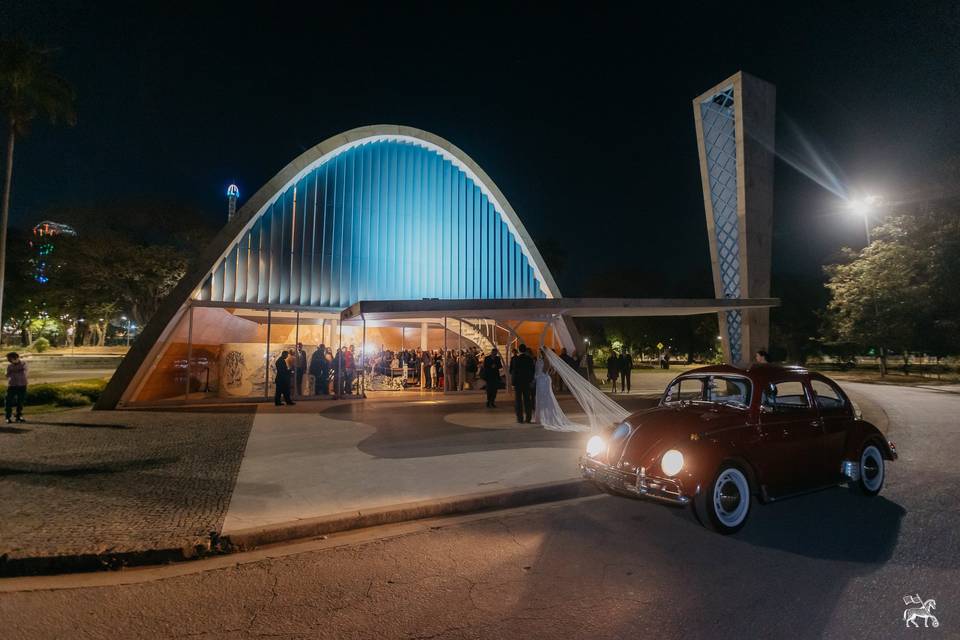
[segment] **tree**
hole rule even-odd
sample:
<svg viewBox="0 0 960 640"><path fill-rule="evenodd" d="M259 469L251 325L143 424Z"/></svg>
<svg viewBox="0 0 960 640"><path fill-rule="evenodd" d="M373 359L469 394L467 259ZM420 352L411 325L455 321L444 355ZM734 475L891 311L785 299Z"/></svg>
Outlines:
<svg viewBox="0 0 960 640"><path fill-rule="evenodd" d="M773 361L783 361L803 364L809 356L820 349L821 343L820 336L823 311L827 304L828 294L823 278L813 277L795 274L774 274L773 295L781 300L781 305L770 310L770 337L768 350Z"/></svg>
<svg viewBox="0 0 960 640"><path fill-rule="evenodd" d="M15 138L27 135L34 120L42 115L55 124L62 121L72 125L75 121L74 104L74 93L70 85L51 69L52 50L40 48L21 39L2 39L0 43L0 111L8 124L6 162L2 201L0 205L0 319L3 311L3 286L5 273L7 230L11 194Z"/></svg>
<svg viewBox="0 0 960 640"><path fill-rule="evenodd" d="M888 347L907 355L911 352L920 351L941 355L959 350L960 306L953 291L960 273L960 229L954 207L948 203L936 207L894 216L874 231L875 241L860 252L844 250L845 262L826 267L830 297L826 314L826 331L830 340L841 343L853 343L880 351L882 372L886 367L885 354L879 347Z"/></svg>

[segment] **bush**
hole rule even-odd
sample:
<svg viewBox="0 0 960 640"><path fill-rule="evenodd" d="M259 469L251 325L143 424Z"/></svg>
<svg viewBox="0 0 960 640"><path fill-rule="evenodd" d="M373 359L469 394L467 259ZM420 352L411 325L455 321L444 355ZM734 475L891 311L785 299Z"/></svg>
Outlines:
<svg viewBox="0 0 960 640"><path fill-rule="evenodd" d="M92 379L62 383L47 383L28 386L25 405L37 405L52 404L62 406L85 406L96 402L106 385L106 380Z"/></svg>
<svg viewBox="0 0 960 640"><path fill-rule="evenodd" d="M40 337L35 340L33 344L33 348L36 352L41 353L47 351L50 347L50 343L48 339L44 337Z"/></svg>
<svg viewBox="0 0 960 640"><path fill-rule="evenodd" d="M91 400L88 396L78 393L73 392L60 395L56 400L56 405L66 407L73 407L86 406L92 404Z"/></svg>

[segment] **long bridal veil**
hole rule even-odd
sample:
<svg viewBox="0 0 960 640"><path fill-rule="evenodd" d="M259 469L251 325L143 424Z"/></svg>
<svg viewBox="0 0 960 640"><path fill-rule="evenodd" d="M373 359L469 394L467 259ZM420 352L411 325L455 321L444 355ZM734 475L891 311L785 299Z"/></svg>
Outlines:
<svg viewBox="0 0 960 640"><path fill-rule="evenodd" d="M590 428L574 422L568 418L560 406L552 389L552 380L545 369L543 358L536 360L535 373L535 404L534 419L545 429L556 431L586 431Z"/></svg>
<svg viewBox="0 0 960 640"><path fill-rule="evenodd" d="M629 414L625 409L588 381L550 349L544 348L542 352L548 363L557 373L574 396L584 411L590 424L588 428L592 431L598 431L606 427L623 421ZM564 414L563 420L577 428L565 428L561 425L553 426L543 425L554 430L573 431L586 430L585 426L570 422Z"/></svg>

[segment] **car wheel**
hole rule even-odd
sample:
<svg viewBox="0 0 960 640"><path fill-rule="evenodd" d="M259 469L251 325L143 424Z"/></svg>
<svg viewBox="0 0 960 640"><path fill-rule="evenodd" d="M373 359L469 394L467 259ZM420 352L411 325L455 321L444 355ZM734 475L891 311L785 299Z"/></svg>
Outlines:
<svg viewBox="0 0 960 640"><path fill-rule="evenodd" d="M867 444L862 450L860 458L860 475L857 487L860 493L866 496L874 496L878 494L882 488L885 476L885 462L882 453L876 445L872 444Z"/></svg>
<svg viewBox="0 0 960 640"><path fill-rule="evenodd" d="M694 497L694 512L699 522L707 528L725 535L737 532L745 525L751 507L751 494L749 482L744 472L738 466L727 464L721 467L712 483Z"/></svg>

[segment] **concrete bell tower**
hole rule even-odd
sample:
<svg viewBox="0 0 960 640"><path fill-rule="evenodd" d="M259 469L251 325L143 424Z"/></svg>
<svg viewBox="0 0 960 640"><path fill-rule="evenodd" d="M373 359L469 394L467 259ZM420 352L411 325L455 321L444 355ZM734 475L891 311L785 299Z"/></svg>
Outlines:
<svg viewBox="0 0 960 640"><path fill-rule="evenodd" d="M774 167L775 110L776 94L775 86L740 71L694 99L693 104L707 226L716 298L769 298L770 292ZM769 348L769 308L725 311L718 313L725 362L741 366L747 365L756 351Z"/></svg>

